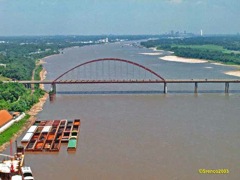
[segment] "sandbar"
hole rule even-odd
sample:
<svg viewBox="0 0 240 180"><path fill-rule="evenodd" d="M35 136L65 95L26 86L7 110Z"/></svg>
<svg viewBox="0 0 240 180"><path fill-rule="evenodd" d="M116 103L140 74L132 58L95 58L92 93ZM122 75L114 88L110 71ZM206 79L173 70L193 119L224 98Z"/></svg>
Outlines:
<svg viewBox="0 0 240 180"><path fill-rule="evenodd" d="M233 76L240 77L240 70L235 70L233 71L229 71L223 73L229 75Z"/></svg>
<svg viewBox="0 0 240 180"><path fill-rule="evenodd" d="M186 58L174 56L163 56L165 57L160 57L159 59L167 61L179 62L184 63L206 63L209 61L200 59Z"/></svg>
<svg viewBox="0 0 240 180"><path fill-rule="evenodd" d="M158 52L159 53L155 52L157 53L138 53L144 55L148 55L153 56L162 55L162 53Z"/></svg>
<svg viewBox="0 0 240 180"><path fill-rule="evenodd" d="M218 63L212 63L210 64L221 66L226 66L226 64Z"/></svg>

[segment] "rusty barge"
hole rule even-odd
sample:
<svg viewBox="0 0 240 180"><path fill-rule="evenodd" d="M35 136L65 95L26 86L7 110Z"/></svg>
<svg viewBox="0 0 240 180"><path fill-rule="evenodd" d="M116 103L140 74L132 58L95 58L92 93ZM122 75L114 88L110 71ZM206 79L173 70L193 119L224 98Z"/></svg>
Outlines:
<svg viewBox="0 0 240 180"><path fill-rule="evenodd" d="M36 121L29 129L21 141L22 144L25 145L25 151L28 152L28 151L35 152L56 152L60 151L61 143L69 143L70 138L71 139L75 139L77 143L77 139L79 134L80 126L81 122L80 119L76 119L72 121L64 119L62 120L48 120ZM76 143L73 144L75 145L67 148L75 151L77 147Z"/></svg>

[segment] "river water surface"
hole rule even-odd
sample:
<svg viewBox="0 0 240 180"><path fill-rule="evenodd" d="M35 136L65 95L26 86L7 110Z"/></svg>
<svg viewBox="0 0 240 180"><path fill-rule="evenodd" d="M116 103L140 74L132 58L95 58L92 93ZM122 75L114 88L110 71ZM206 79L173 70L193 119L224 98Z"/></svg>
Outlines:
<svg viewBox="0 0 240 180"><path fill-rule="evenodd" d="M56 119L69 119L80 118L82 123L78 143L77 152L68 154L65 144L62 146L60 152L55 154L49 153L26 153L26 164L31 166L37 180L63 179L76 180L80 179L93 180L121 180L125 179L136 180L152 180L167 179L191 180L240 179L239 167L240 159L240 102L239 85L230 86L231 91L229 95L224 94L224 85L199 85L200 91L197 95L193 93L193 85L168 85L169 93L165 95L162 91L162 85L135 85L127 84L125 88L132 91L138 90L159 92L160 93L104 94L57 94L55 103L46 102L44 109L38 116L39 120ZM44 59L48 62L44 65L48 72L47 79L53 79L67 70L83 62L97 58L112 57L127 59L140 63L157 72L166 78L235 78L223 74L223 72L234 69L230 67L213 65L209 63L193 64L170 62L159 60L157 56L148 56L139 53L153 52L152 50L130 46L125 43L114 44L98 45L67 49L62 54ZM198 169L228 169L230 174L199 174ZM77 88L100 90L119 89L122 85L114 86L110 85L94 86L90 87L86 86ZM64 87L57 86L57 90L64 91Z"/></svg>

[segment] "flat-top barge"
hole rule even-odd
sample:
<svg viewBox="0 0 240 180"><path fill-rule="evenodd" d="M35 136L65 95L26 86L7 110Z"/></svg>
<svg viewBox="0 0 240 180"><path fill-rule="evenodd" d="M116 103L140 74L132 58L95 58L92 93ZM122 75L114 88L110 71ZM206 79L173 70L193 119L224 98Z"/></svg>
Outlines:
<svg viewBox="0 0 240 180"><path fill-rule="evenodd" d="M79 133L81 123L80 119L76 119L72 121L69 121L65 119L61 120L52 120L36 121L33 126L30 127L26 134L21 141L24 146L25 144L25 151L41 152L46 151L52 152L56 152L60 151L61 143L68 143L68 150L76 150L77 146L77 141Z"/></svg>
<svg viewBox="0 0 240 180"><path fill-rule="evenodd" d="M77 143L79 131L81 123L80 119L75 119L73 122L72 131L71 131L68 143L68 147L67 150L69 151L76 150L77 146Z"/></svg>

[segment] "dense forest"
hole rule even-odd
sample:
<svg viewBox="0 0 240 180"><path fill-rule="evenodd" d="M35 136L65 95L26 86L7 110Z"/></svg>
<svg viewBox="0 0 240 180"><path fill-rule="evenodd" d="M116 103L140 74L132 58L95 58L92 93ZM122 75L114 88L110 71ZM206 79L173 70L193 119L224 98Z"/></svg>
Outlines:
<svg viewBox="0 0 240 180"><path fill-rule="evenodd" d="M37 103L39 98L44 94L44 91L40 89L35 89L33 93L32 93L31 89L25 88L22 84L16 83L4 83L0 82L0 109L6 109L10 111L18 111L22 112L30 109L33 104Z"/></svg>
<svg viewBox="0 0 240 180"><path fill-rule="evenodd" d="M141 42L141 46L142 45L149 48L150 47L156 47L159 49L173 51L175 55L182 57L193 58L205 59L212 60L225 63L228 64L240 64L240 36L214 36L210 37L202 37L180 38L160 38L156 40L152 40L144 42Z"/></svg>
<svg viewBox="0 0 240 180"><path fill-rule="evenodd" d="M58 53L60 49L71 46L79 46L84 44L82 43L78 43L72 44L74 43L67 42L60 38L55 38L33 37L15 37L17 38L12 37L10 38L2 37L0 40L3 43L0 43L0 64L2 64L0 67L0 75L6 77L13 79L20 80L30 80L31 78L32 72L35 66L35 61L46 56Z"/></svg>

